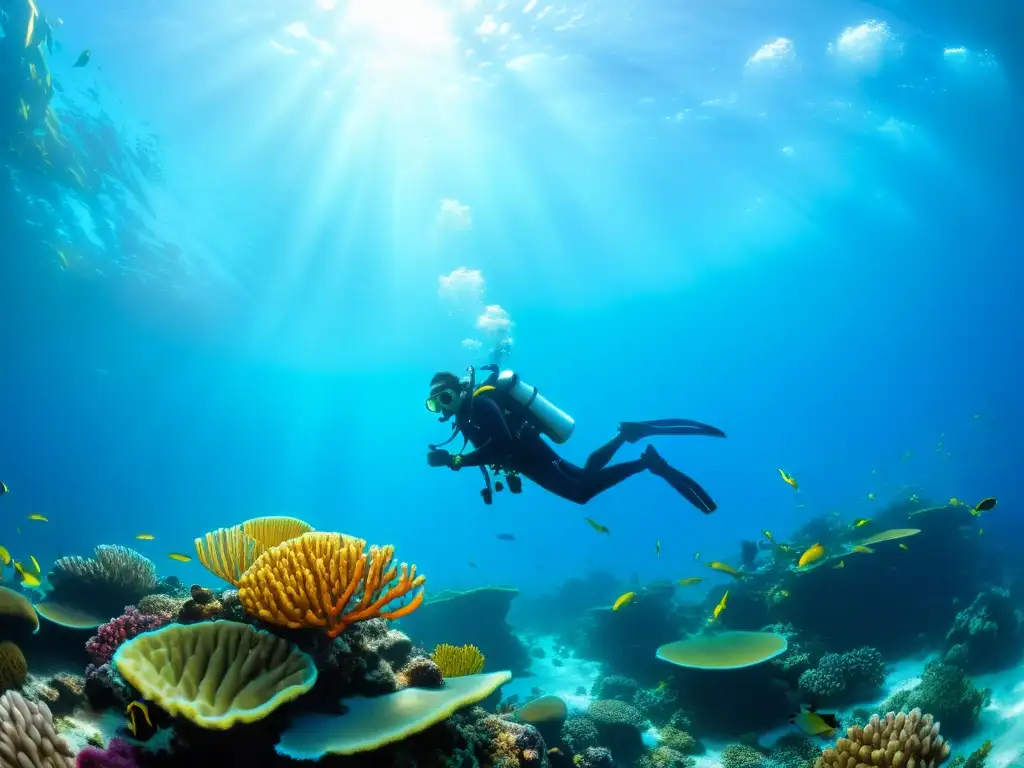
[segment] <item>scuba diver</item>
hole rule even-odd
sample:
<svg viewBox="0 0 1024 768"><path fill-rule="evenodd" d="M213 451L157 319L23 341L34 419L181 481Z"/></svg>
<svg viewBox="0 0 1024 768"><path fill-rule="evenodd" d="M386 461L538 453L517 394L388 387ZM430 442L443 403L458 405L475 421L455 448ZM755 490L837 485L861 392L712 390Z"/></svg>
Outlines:
<svg viewBox="0 0 1024 768"><path fill-rule="evenodd" d="M451 372L440 372L432 377L426 407L444 423L454 418L452 437L442 443L429 446L428 465L459 470L464 467L480 467L486 482L481 494L486 505L493 502L491 479L486 467L503 474L512 494L522 492L521 474L553 494L581 505L624 480L646 470L659 477L706 515L716 510L716 504L697 482L668 464L650 444L638 459L608 465L616 452L623 444L663 435L697 435L725 437L723 432L712 426L682 418L620 423L618 434L591 454L582 468L561 458L543 436L560 445L568 440L575 426L573 420L512 371L498 371L498 365L482 366L492 374L477 388L473 367L464 381ZM464 438L463 449L471 442L475 450L453 454L442 448L461 434ZM494 490L502 490L503 484L497 481Z"/></svg>

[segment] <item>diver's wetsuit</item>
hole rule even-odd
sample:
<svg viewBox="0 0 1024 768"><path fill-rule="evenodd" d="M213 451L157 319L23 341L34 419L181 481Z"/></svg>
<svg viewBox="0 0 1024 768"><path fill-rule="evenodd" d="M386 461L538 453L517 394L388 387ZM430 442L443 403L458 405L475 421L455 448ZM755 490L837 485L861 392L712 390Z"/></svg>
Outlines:
<svg viewBox="0 0 1024 768"><path fill-rule="evenodd" d="M472 405L456 417L456 424L476 449L462 456L459 467L495 465L521 474L545 489L563 498L578 504L585 504L597 495L635 474L650 468L650 463L643 458L607 466L616 450L626 441L618 436L591 454L583 468L560 457L531 424L525 424L518 436L514 437L500 407L489 396L474 397Z"/></svg>

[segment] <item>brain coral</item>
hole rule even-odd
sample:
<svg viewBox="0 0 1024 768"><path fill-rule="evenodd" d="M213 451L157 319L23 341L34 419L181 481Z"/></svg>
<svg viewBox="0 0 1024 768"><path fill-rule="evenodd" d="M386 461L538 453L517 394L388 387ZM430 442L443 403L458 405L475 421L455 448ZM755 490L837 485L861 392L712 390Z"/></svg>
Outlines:
<svg viewBox="0 0 1024 768"><path fill-rule="evenodd" d="M317 672L311 658L281 638L242 623L215 621L191 625L173 624L141 635L121 645L113 657L114 666L142 695L173 715L179 715L204 728L224 731L237 723L249 723L261 720L281 705L308 691L317 680Z"/></svg>
<svg viewBox="0 0 1024 768"><path fill-rule="evenodd" d="M0 691L21 687L25 682L28 671L27 663L21 649L15 644L11 642L2 642L0 646Z"/></svg>

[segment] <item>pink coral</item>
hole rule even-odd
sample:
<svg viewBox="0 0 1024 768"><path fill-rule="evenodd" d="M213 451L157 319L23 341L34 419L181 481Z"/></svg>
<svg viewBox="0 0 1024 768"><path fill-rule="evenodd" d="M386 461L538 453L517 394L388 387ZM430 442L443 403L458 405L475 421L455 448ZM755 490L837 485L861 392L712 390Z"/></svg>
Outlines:
<svg viewBox="0 0 1024 768"><path fill-rule="evenodd" d="M131 745L119 738L113 738L105 751L94 747L87 747L77 755L76 768L137 768L138 764L134 750Z"/></svg>
<svg viewBox="0 0 1024 768"><path fill-rule="evenodd" d="M113 619L99 627L96 634L87 641L86 649L96 666L108 663L119 646L126 641L138 635L165 625L172 621L173 617L168 613L143 614L133 606L127 606L123 615Z"/></svg>

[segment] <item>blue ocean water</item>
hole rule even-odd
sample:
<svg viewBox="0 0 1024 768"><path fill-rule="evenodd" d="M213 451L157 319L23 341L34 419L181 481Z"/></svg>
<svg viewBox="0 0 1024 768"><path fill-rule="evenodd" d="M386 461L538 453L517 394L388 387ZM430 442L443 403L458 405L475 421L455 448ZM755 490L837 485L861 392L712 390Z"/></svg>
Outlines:
<svg viewBox="0 0 1024 768"><path fill-rule="evenodd" d="M841 3L398 2L83 4L55 1L38 7L54 26L53 79L62 86L53 103L88 179L80 185L7 155L3 163L0 477L11 489L0 502L0 545L43 563L108 542L135 546L185 582L209 578L197 564L169 560L207 530L258 515L283 514L396 547L399 557L418 564L432 590L501 583L539 592L597 567L644 580L692 575L695 553L728 561L764 527L783 536L815 515L837 510L852 520L897 497L1000 499L983 532L993 551L1014 549L1021 437L1019 172L1020 74L1012 46L1017 9ZM640 474L581 508L531 486L483 506L478 472L428 468L425 447L449 435L423 407L432 374L486 362L495 344L511 347L503 361L577 420L563 456L579 464L625 420L684 416L717 425L728 439L664 438L657 445L668 460L699 480L720 505L715 515L702 516L655 477ZM779 480L779 467L799 479L798 493ZM93 52L87 67L71 67L83 48ZM610 527L608 537L591 530L584 516Z"/></svg>

